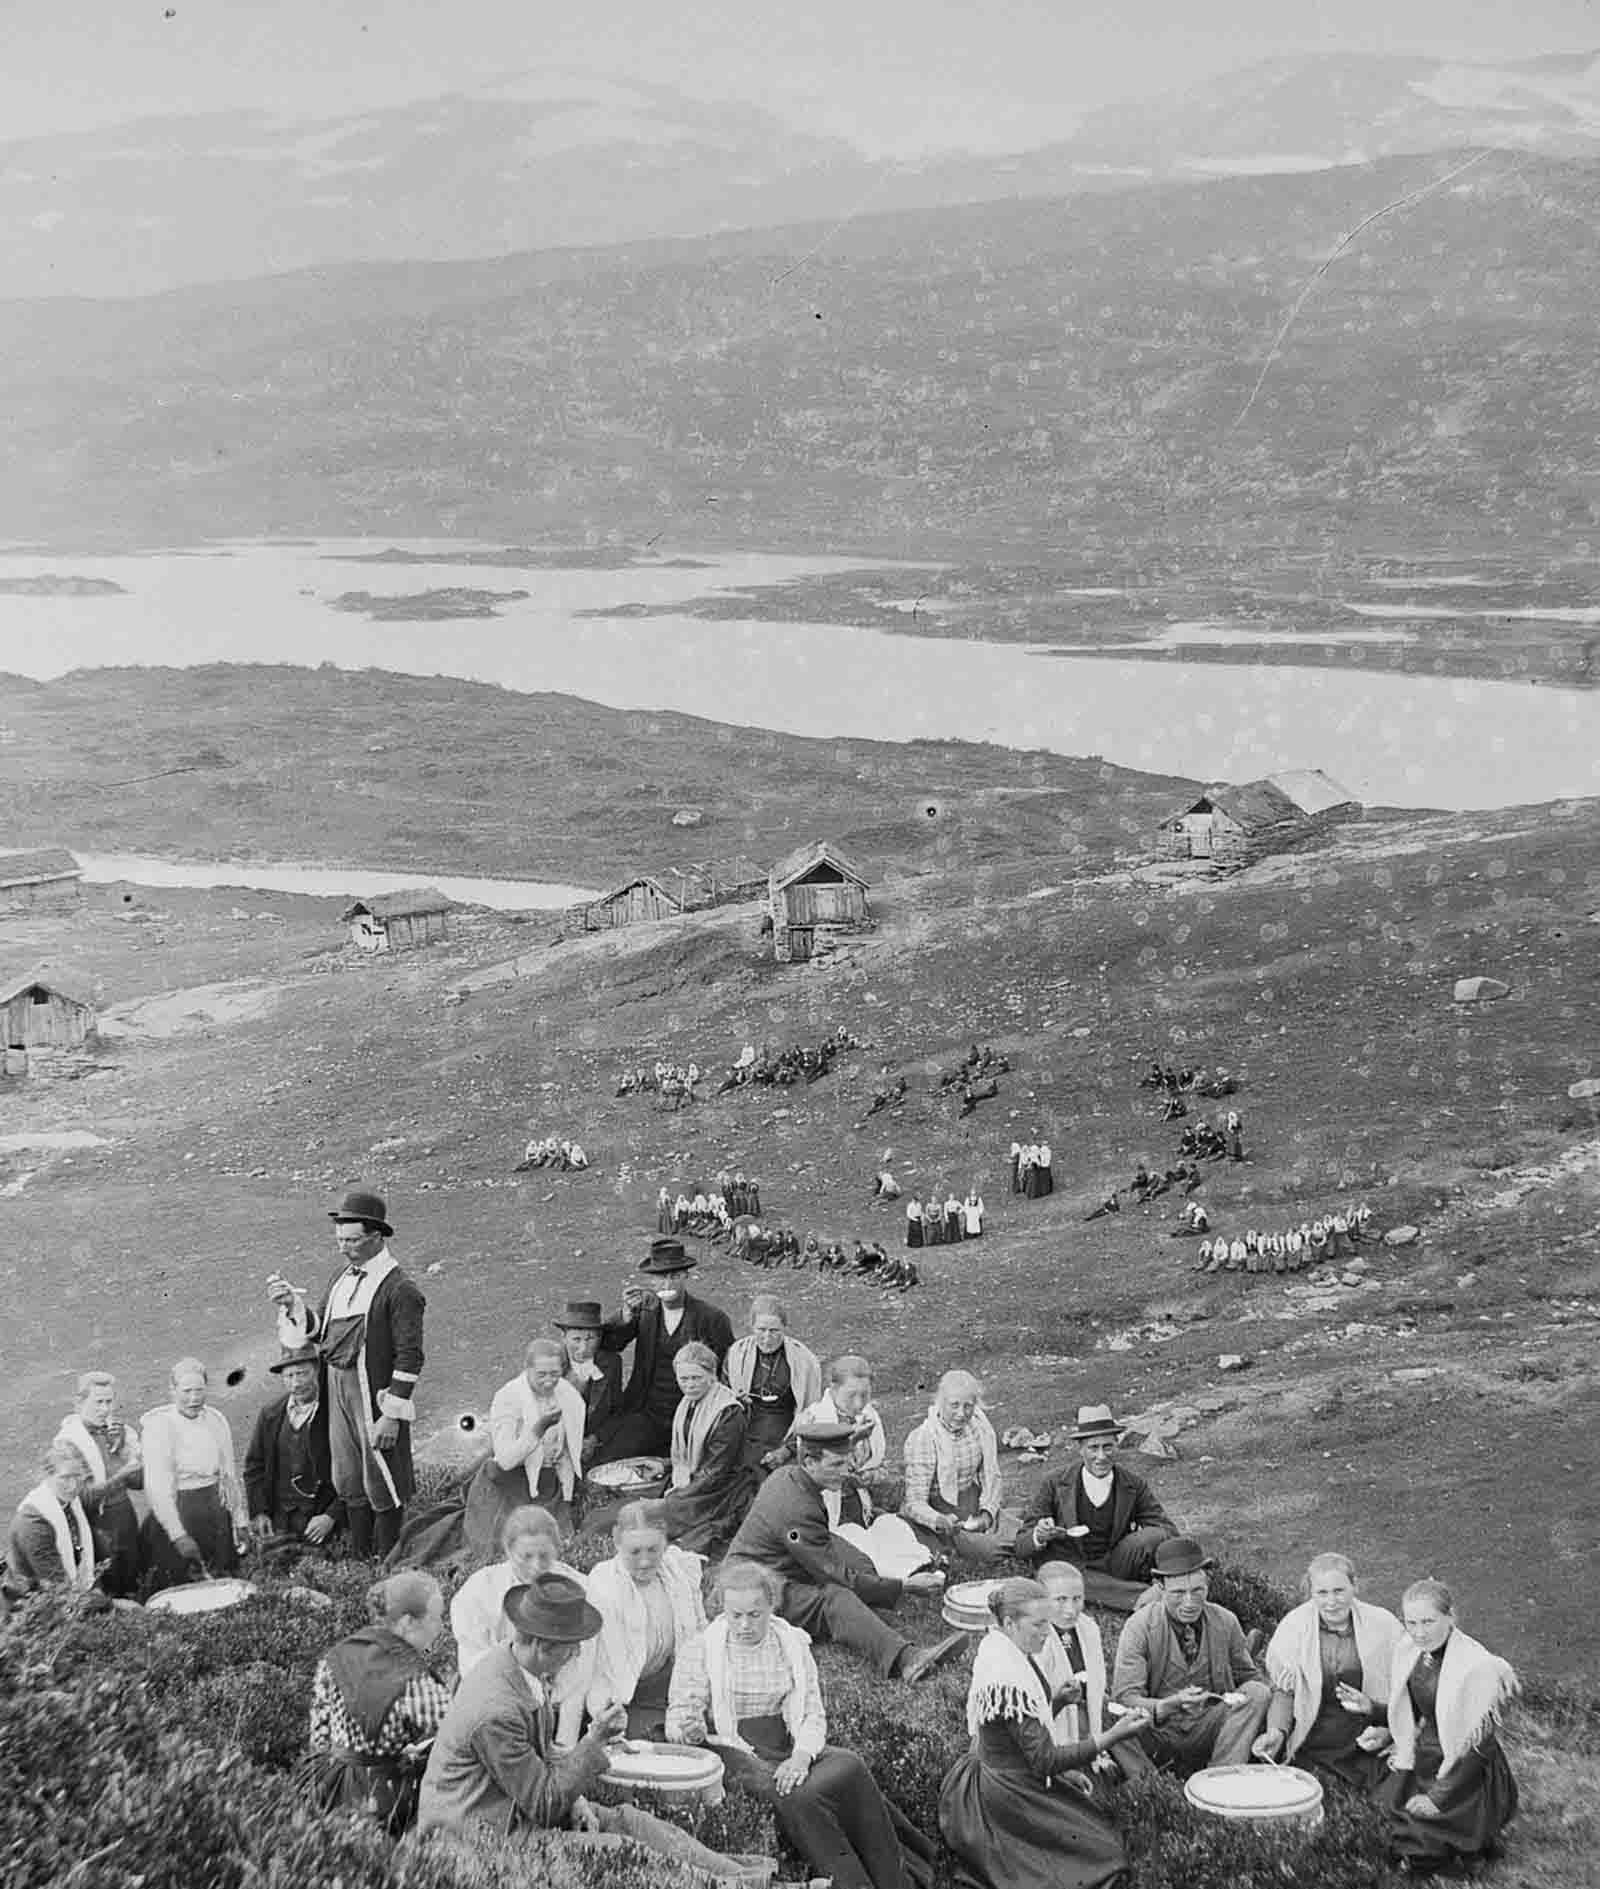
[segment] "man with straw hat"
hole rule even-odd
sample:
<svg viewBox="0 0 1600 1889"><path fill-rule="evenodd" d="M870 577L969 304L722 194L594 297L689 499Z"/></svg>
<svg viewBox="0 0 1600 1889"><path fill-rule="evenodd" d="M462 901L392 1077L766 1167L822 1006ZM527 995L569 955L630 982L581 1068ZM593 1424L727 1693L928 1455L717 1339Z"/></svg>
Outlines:
<svg viewBox="0 0 1600 1889"><path fill-rule="evenodd" d="M267 1282L268 1295L278 1308L279 1339L288 1349L314 1345L325 1366L333 1481L346 1509L352 1553L386 1555L397 1543L406 1503L415 1489L410 1430L416 1414L412 1398L423 1364L425 1296L394 1259L385 1243L394 1233L383 1196L355 1188L329 1214L342 1264L318 1304L310 1305L306 1291L274 1273Z"/></svg>
<svg viewBox="0 0 1600 1889"><path fill-rule="evenodd" d="M765 1887L777 1870L767 1859L733 1858L713 1852L673 1825L634 1808L593 1806L585 1795L610 1768L606 1746L626 1729L626 1706L614 1701L602 1705L587 1732L569 1752L554 1749L550 1688L556 1677L600 1631L603 1622L579 1583L551 1572L509 1589L501 1605L514 1637L486 1653L465 1673L437 1733L420 1790L418 1832L446 1831L467 1839L548 1840L548 1832L564 1832L567 1844L589 1848L618 1847L625 1839L718 1881Z"/></svg>
<svg viewBox="0 0 1600 1889"><path fill-rule="evenodd" d="M632 1370L623 1397L621 1419L605 1451L604 1461L642 1455L666 1456L670 1449L673 1420L681 1397L673 1362L685 1343L700 1342L712 1349L720 1369L735 1338L731 1321L722 1309L689 1294L685 1286L696 1259L677 1238L656 1238L639 1268L653 1288L634 1286L625 1290L621 1314L602 1327L601 1346L619 1353L631 1343L634 1347Z"/></svg>
<svg viewBox="0 0 1600 1889"><path fill-rule="evenodd" d="M1130 1612L1145 1594L1155 1553L1177 1531L1147 1481L1115 1460L1123 1430L1107 1405L1080 1407L1071 1436L1078 1446L1079 1462L1046 1478L1025 1516L1015 1549L1035 1559L1067 1559L1083 1567L1089 1604Z"/></svg>

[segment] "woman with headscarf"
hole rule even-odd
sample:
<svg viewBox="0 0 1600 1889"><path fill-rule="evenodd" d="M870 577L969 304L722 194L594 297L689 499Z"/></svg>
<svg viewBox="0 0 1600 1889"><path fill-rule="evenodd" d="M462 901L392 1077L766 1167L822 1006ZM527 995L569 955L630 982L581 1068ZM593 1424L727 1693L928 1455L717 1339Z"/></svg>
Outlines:
<svg viewBox="0 0 1600 1889"><path fill-rule="evenodd" d="M110 1595L130 1595L137 1586L142 1568L139 1515L130 1493L143 1487L142 1453L137 1428L115 1419L116 1379L108 1372L91 1370L78 1377L76 1409L61 1424L57 1438L75 1446L87 1464L91 1479L82 1503L95 1534L100 1586Z"/></svg>
<svg viewBox="0 0 1600 1889"><path fill-rule="evenodd" d="M443 1622L443 1600L437 1580L423 1570L405 1570L377 1583L368 1593L370 1622L331 1648L318 1663L312 1684L307 1789L319 1811L346 1808L365 1812L391 1835L399 1836L413 1820L425 1756L450 1704L450 1689L429 1669L424 1656L437 1638Z"/></svg>
<svg viewBox="0 0 1600 1889"><path fill-rule="evenodd" d="M1252 1756L1326 1772L1347 1783L1369 1790L1376 1781L1378 1767L1373 1754L1360 1746L1359 1736L1384 1718L1389 1697L1390 1671L1403 1634L1400 1623L1390 1612L1358 1598L1355 1568L1343 1554L1320 1554L1309 1563L1302 1587L1308 1598L1281 1620L1266 1650L1266 1667L1273 1690L1266 1726L1252 1745Z"/></svg>
<svg viewBox="0 0 1600 1889"><path fill-rule="evenodd" d="M822 1389L822 1369L816 1354L789 1334L786 1311L781 1301L772 1294L760 1294L751 1301L751 1333L735 1341L726 1356L728 1386L745 1404L747 1419L743 1461L756 1474L777 1465L765 1459L780 1453L798 1410L818 1399Z"/></svg>
<svg viewBox="0 0 1600 1889"><path fill-rule="evenodd" d="M208 1379L205 1367L195 1358L184 1358L173 1366L169 1378L171 1402L146 1414L141 1423L146 1495L151 1509L144 1526L145 1555L165 1587L205 1576L227 1576L236 1572L243 1543L248 1539L248 1514L236 1460L231 1429L222 1413L207 1404Z"/></svg>
<svg viewBox="0 0 1600 1889"><path fill-rule="evenodd" d="M745 1406L718 1376L718 1359L710 1346L692 1340L680 1348L672 1361L680 1396L671 1431L671 1481L665 1500L670 1538L680 1547L702 1553L727 1545L752 1500L756 1478L743 1460L747 1423Z"/></svg>
<svg viewBox="0 0 1600 1889"><path fill-rule="evenodd" d="M1437 1580L1425 1579L1408 1586L1401 1602L1405 1636L1397 1650L1390 1678L1387 1731L1392 1740L1388 1776L1380 1785L1377 1796L1389 1815L1391 1853L1404 1868L1419 1875L1461 1869L1496 1852L1501 1833L1517 1812L1518 1789L1498 1737L1501 1714L1521 1688L1513 1668L1458 1627L1450 1589ZM1383 1734L1375 1729L1363 1742L1380 1746Z"/></svg>
<svg viewBox="0 0 1600 1889"><path fill-rule="evenodd" d="M674 1669L667 1720L668 1738L684 1744L710 1743L722 1758L729 1783L758 1797L770 1807L780 1830L804 1859L813 1879L830 1878L835 1889L908 1889L912 1880L893 1814L866 1765L855 1753L829 1744L823 1702L809 1635L776 1615L783 1582L775 1571L748 1560L729 1560L717 1576L722 1611L686 1650Z"/></svg>
<svg viewBox="0 0 1600 1889"><path fill-rule="evenodd" d="M90 1467L76 1445L58 1436L44 1454L41 1479L19 1504L9 1531L7 1555L12 1583L26 1592L60 1587L70 1593L87 1593L95 1586L96 1558L92 1532L82 1498L91 1485Z"/></svg>
<svg viewBox="0 0 1600 1889"><path fill-rule="evenodd" d="M457 1590L450 1603L450 1626L456 1642L458 1671L463 1676L490 1651L509 1642L513 1633L503 1608L504 1596L515 1586L526 1585L542 1574L556 1573L581 1583L583 1575L560 1559L561 1537L556 1519L544 1509L529 1505L514 1510L505 1518L500 1536L502 1559L473 1573ZM581 1731L584 1701L592 1675L593 1649L586 1646L582 1655L564 1668L552 1691L556 1741L566 1747L575 1743Z"/></svg>
<svg viewBox="0 0 1600 1889"><path fill-rule="evenodd" d="M683 1649L706 1629L702 1595L703 1557L668 1544L666 1504L659 1501L631 1501L620 1510L613 1531L613 1556L592 1568L586 1583L589 1602L599 1613L603 1624L594 1645L588 1691L592 1714L598 1715L605 1703L615 1702L628 1710L627 1737L656 1740L663 1736L671 1678Z"/></svg>
<svg viewBox="0 0 1600 1889"><path fill-rule="evenodd" d="M939 1828L956 1859L955 1882L963 1889L1104 1889L1123 1880L1127 1857L1111 1819L1093 1803L1087 1771L1099 1754L1148 1727L1148 1717L1131 1712L1109 1729L1068 1744L1056 1742L1051 1690L1037 1661L1052 1627L1052 1603L1043 1587L1029 1579L997 1582L988 1599L994 1623L979 1642L968 1693L967 1718L973 1745L945 1776L940 1799Z"/></svg>

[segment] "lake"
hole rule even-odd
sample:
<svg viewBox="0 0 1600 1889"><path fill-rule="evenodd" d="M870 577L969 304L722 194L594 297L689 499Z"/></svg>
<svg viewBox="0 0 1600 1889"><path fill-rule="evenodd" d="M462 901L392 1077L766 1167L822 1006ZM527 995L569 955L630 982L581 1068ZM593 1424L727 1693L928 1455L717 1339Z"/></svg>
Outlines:
<svg viewBox="0 0 1600 1889"><path fill-rule="evenodd" d="M346 899L375 896L425 884L459 901L507 911L562 910L598 897L599 890L552 883L416 873L401 874L364 868L230 862L182 862L132 854L96 854L76 853L87 883L109 884L123 882L151 888L196 889L230 888Z"/></svg>
<svg viewBox="0 0 1600 1889"><path fill-rule="evenodd" d="M1486 808L1600 793L1600 692L1312 667L1183 664L1076 654L999 643L915 638L835 625L703 620L683 613L631 620L583 617L584 610L686 604L704 594L865 567L866 560L716 554L703 569L673 569L666 561L616 571L489 568L452 562L446 546L422 545L432 562L402 565L332 561L330 553L381 549L378 544L244 544L193 554L55 558L0 554L0 577L57 574L112 578L129 594L89 598L0 596L0 667L40 678L102 665L278 662L457 676L518 689L561 691L629 711L677 710L728 723L819 737L895 740L953 738L1100 757L1126 766L1207 779L1246 779L1287 767L1322 767L1370 805ZM448 586L532 593L489 622L377 623L331 610L330 599L349 589L394 595Z"/></svg>

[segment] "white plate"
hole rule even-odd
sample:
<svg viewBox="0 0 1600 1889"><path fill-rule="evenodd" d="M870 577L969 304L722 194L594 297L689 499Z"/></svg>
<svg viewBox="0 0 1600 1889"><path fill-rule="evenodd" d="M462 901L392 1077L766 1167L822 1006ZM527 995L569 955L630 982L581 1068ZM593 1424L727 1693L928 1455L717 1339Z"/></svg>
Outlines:
<svg viewBox="0 0 1600 1889"><path fill-rule="evenodd" d="M670 1462L657 1457L634 1457L596 1466L588 1472L587 1481L597 1488L618 1490L647 1486L664 1480L670 1472Z"/></svg>
<svg viewBox="0 0 1600 1889"><path fill-rule="evenodd" d="M253 1596L257 1590L251 1582L231 1578L201 1581L164 1590L152 1596L146 1604L147 1610L185 1615L208 1613L231 1607Z"/></svg>

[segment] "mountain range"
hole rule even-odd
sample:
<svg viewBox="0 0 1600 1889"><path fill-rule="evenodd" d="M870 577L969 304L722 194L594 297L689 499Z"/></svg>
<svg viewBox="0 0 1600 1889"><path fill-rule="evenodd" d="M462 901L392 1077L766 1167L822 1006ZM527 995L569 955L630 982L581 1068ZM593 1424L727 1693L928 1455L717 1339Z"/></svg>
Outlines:
<svg viewBox="0 0 1600 1889"><path fill-rule="evenodd" d="M124 296L344 262L467 260L560 246L604 245L840 218L880 211L1114 190L1165 178L1326 169L1396 155L1486 145L1564 157L1600 152L1600 55L1585 52L1489 66L1410 56L1335 54L1275 58L1165 97L1122 103L1082 116L1059 141L1003 158L959 152L878 162L844 140L814 136L754 107L689 99L660 87L567 71L525 74L479 90L307 124L255 112L147 119L99 131L0 143L0 234L9 296Z"/></svg>

